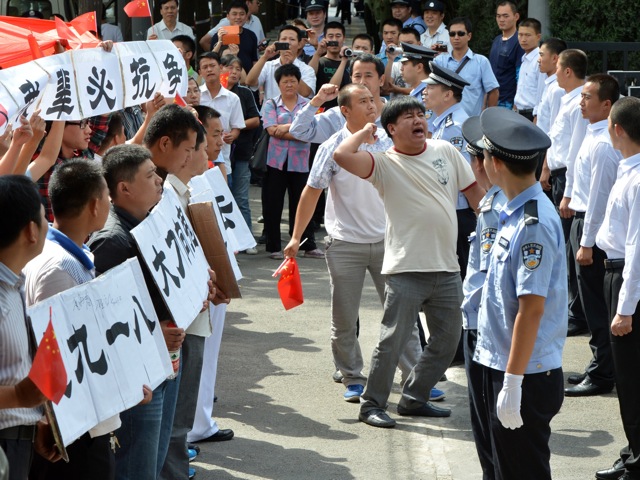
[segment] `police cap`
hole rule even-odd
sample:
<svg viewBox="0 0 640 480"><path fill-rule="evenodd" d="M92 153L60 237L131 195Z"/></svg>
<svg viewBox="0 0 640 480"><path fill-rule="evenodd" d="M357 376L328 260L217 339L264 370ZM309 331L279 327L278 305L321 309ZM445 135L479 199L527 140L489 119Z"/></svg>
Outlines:
<svg viewBox="0 0 640 480"><path fill-rule="evenodd" d="M409 1L407 0L392 0L390 4L392 6L397 5L406 6L410 7L411 5Z"/></svg>
<svg viewBox="0 0 640 480"><path fill-rule="evenodd" d="M462 92L465 86L470 84L462 77L453 71L438 65L431 61L429 65L431 72L429 76L426 80L427 84L435 85L440 84Z"/></svg>
<svg viewBox="0 0 640 480"><path fill-rule="evenodd" d="M462 125L462 134L467 142L467 150L471 155L478 156L482 156L485 147L483 139L483 133L481 125L481 121L479 116L468 117Z"/></svg>
<svg viewBox="0 0 640 480"><path fill-rule="evenodd" d="M538 153L547 149L551 146L551 140L543 131L521 115L511 110L501 107L492 107L484 110L480 117L485 148L491 153L505 161L515 162L532 160L537 157Z"/></svg>
<svg viewBox="0 0 640 480"><path fill-rule="evenodd" d="M425 60L429 61L433 59L438 53L438 52L422 46L410 44L401 41L401 43L403 54L401 61L414 60Z"/></svg>
<svg viewBox="0 0 640 480"><path fill-rule="evenodd" d="M309 0L306 5L305 9L305 13L313 10L324 10L328 7L327 6L324 1L325 0Z"/></svg>
<svg viewBox="0 0 640 480"><path fill-rule="evenodd" d="M425 5L423 11L431 10L434 11L443 12L445 11L445 7L444 3L438 0L429 0Z"/></svg>

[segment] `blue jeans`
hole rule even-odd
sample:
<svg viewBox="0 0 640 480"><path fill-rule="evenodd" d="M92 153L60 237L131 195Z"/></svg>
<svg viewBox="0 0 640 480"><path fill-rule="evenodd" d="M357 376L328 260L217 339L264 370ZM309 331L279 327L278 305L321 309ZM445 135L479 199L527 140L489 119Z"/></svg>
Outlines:
<svg viewBox="0 0 640 480"><path fill-rule="evenodd" d="M401 353L412 334L420 308L424 309L430 336L427 344L419 360L405 381L399 405L407 409L419 408L428 401L430 392L453 360L461 333L462 321L460 306L463 298L461 281L459 272L407 272L387 275L386 280L384 311L379 342L373 353L366 388L362 397L361 412L365 413L374 409L385 409L392 385L396 367Z"/></svg>
<svg viewBox="0 0 640 480"><path fill-rule="evenodd" d="M249 192L251 173L249 167L249 161L236 160L234 164L229 183L230 189L244 219L251 232L252 228L251 212L249 202Z"/></svg>
<svg viewBox="0 0 640 480"><path fill-rule="evenodd" d="M116 463L116 479L121 480L156 480L164 463L169 442L178 392L179 380L179 375L176 379L166 380L154 390L151 402L145 405L138 405L120 414L122 425L115 433L121 446L115 452Z"/></svg>

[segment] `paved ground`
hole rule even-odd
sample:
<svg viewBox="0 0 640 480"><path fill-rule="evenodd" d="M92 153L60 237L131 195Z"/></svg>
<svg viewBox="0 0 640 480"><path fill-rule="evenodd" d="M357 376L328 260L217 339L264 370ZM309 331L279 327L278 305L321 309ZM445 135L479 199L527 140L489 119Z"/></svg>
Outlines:
<svg viewBox="0 0 640 480"><path fill-rule="evenodd" d="M371 479L473 480L481 478L470 428L465 374L461 366L450 368L447 373L449 381L438 384L448 395L442 405L454 409L449 419L424 419L399 417L394 413L400 393L397 383L389 401L389 411L398 422L397 428L389 430L373 428L357 421L358 405L343 402L344 386L331 382L332 364L329 342L329 288L324 260L299 259L306 303L287 313L280 303L272 273L280 263L269 259L260 245L258 256L239 255L239 262L245 278L241 283L243 299L233 301L229 308L223 338L216 392L219 398L213 413L222 428L232 428L237 436L232 441L202 445L202 453L195 463L199 479L276 479L280 480ZM577 399L567 398L559 415L554 419L551 445L553 480L580 480L593 478L593 471L612 464L624 439L615 394ZM381 310L372 284L367 283L361 304L361 340L367 369L371 352L377 340ZM565 351L565 375L580 371L589 358L588 339L583 336L568 339ZM259 188L251 187L253 219L260 213ZM259 233L260 225L254 223L255 232ZM324 231L316 236L322 241ZM285 245L289 235L283 234Z"/></svg>

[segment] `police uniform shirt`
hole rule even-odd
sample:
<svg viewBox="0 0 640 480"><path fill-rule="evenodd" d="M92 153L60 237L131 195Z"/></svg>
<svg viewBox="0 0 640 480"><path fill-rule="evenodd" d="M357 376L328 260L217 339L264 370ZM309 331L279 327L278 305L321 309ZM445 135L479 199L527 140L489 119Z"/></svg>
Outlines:
<svg viewBox="0 0 640 480"><path fill-rule="evenodd" d="M415 29L418 33L420 35L427 31L427 27L421 15L417 17L411 17L403 23L403 28L409 27Z"/></svg>
<svg viewBox="0 0 640 480"><path fill-rule="evenodd" d="M477 329L477 317L484 283L489 266L491 255L490 255L497 233L499 221L499 213L507 202L507 198L498 186L492 186L483 198L479 205L480 212L477 219L476 230L467 238L470 245L466 277L463 283L463 289L464 299L462 305L463 329Z"/></svg>
<svg viewBox="0 0 640 480"><path fill-rule="evenodd" d="M522 56L521 65L519 70L516 94L514 100L514 104L518 110L527 110L531 109L535 110L538 104L546 75L540 72L538 61L539 57L539 48L536 48L528 53L526 53Z"/></svg>
<svg viewBox="0 0 640 480"><path fill-rule="evenodd" d="M555 73L545 79L544 86L540 102L536 110L537 114L536 125L545 133L549 135L551 127L557 116L561 103L561 98L565 95L565 91L557 85L557 77Z"/></svg>
<svg viewBox="0 0 640 480"><path fill-rule="evenodd" d="M450 41L449 33L444 23L441 23L434 35L431 35L427 27L426 31L420 35L421 46L422 45L430 49L434 44L443 44L447 45L447 50L449 53L452 51L452 47Z"/></svg>
<svg viewBox="0 0 640 480"><path fill-rule="evenodd" d="M467 58L469 59L458 74L470 84L464 87L461 104L470 116L476 116L481 114L484 102L484 98L487 93L499 87L499 84L494 74L488 59L482 55L476 54L469 48L463 57L459 62L450 54L442 54L435 57L434 62L435 64L456 72L462 62Z"/></svg>
<svg viewBox="0 0 640 480"><path fill-rule="evenodd" d="M586 247L593 247L597 232L603 220L610 191L615 181L621 154L613 148L607 128L608 120L606 119L588 126L586 135L573 169L573 188L569 205L572 210L585 213L584 224L580 245Z"/></svg>
<svg viewBox="0 0 640 480"><path fill-rule="evenodd" d="M633 315L640 300L640 269L637 264L640 259L640 244L637 240L640 235L640 153L621 161L618 168L616 181L610 193L603 223L597 234L596 241L597 246L603 250L609 259L624 259L623 282L619 295L617 313L623 315Z"/></svg>
<svg viewBox="0 0 640 480"><path fill-rule="evenodd" d="M584 138L589 121L583 118L580 107L582 86L580 86L569 92L564 95L561 100L561 105L556 118L551 127L549 135L552 143L550 148L547 152L547 162L548 166L551 171L563 168L568 168L573 164L573 160L577 154Z"/></svg>
<svg viewBox="0 0 640 480"><path fill-rule="evenodd" d="M424 89L427 85L425 80L421 80L419 84L410 92L410 96L411 96L417 99L422 102L422 93Z"/></svg>
<svg viewBox="0 0 640 480"><path fill-rule="evenodd" d="M433 133L432 138L444 140L448 142L456 148L470 164L470 159L469 154L466 148L467 143L462 134L462 126L469 116L464 109L461 103L456 103L444 112L433 121ZM459 193L456 210L467 209L469 205L464 194Z"/></svg>
<svg viewBox="0 0 640 480"><path fill-rule="evenodd" d="M483 291L478 319L478 335L474 360L487 367L506 372L511 347L515 321L519 308L518 297L526 295L535 295L545 297L544 313L541 319L534 348L528 364L525 369L525 374L538 373L561 367L562 363L562 352L566 336L568 308L566 258L565 242L560 221L554 206L543 192L540 184L536 183L505 204L499 216L499 228L492 250L489 268Z"/></svg>

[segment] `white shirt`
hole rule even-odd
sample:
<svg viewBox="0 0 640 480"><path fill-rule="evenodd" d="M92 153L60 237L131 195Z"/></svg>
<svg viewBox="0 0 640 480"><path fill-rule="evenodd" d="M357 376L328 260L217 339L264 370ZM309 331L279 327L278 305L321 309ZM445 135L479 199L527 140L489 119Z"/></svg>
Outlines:
<svg viewBox="0 0 640 480"><path fill-rule="evenodd" d="M261 22L259 18L255 15L251 15L242 27L249 29L255 34L259 44L265 37L265 36ZM207 33L212 37L217 33L220 28L225 26L229 26L230 24L229 20L225 17L226 18L221 19L217 25Z"/></svg>
<svg viewBox="0 0 640 480"><path fill-rule="evenodd" d="M102 38L103 41L110 40L114 42L120 42L124 41L122 33L119 26L106 23L100 25Z"/></svg>
<svg viewBox="0 0 640 480"><path fill-rule="evenodd" d="M257 90L260 86L264 85L264 99L267 100L276 97L281 94L274 76L275 72L282 64L279 58L268 61L265 64L259 75L258 86L250 88L253 90ZM316 76L313 69L297 58L292 62L301 70L301 80L311 89L312 93L308 98L312 98L315 94L316 82Z"/></svg>
<svg viewBox="0 0 640 480"><path fill-rule="evenodd" d="M177 21L175 27L173 31L169 30L163 19L148 29L147 34L147 40L151 34L157 35L158 39L170 40L174 37L178 35L187 35L195 40L195 36L192 28L183 23Z"/></svg>
<svg viewBox="0 0 640 480"><path fill-rule="evenodd" d="M556 73L545 79L543 90L540 101L536 109L537 117L536 125L546 134L548 135L558 113L561 103L561 98L565 95L565 91L558 86Z"/></svg>
<svg viewBox="0 0 640 480"><path fill-rule="evenodd" d="M219 92L215 98L212 98L206 84L200 87L201 92L201 97L200 104L206 106L213 108L219 112L223 130L227 132L234 128L245 129L245 124L240 100L237 95L221 86ZM232 172L230 159L231 145L224 143L221 152L225 161L225 166L228 174Z"/></svg>
<svg viewBox="0 0 640 480"><path fill-rule="evenodd" d="M640 299L640 266L636 264L640 258L640 242L636 241L640 233L640 167L640 153L620 161L617 175L617 179L610 194L603 223L597 234L596 243L606 254L609 259L624 259L623 282L619 294L617 309L617 313L623 315L633 315Z"/></svg>
<svg viewBox="0 0 640 480"><path fill-rule="evenodd" d="M546 75L540 72L538 63L539 55L539 48L536 48L529 53L525 53L522 57L522 62L519 71L517 87L514 103L518 110L534 109L538 105L541 86L544 82Z"/></svg>
<svg viewBox="0 0 640 480"><path fill-rule="evenodd" d="M425 47L430 49L433 44L438 44L438 43L447 45L447 51L451 54L452 48L450 41L449 33L444 23L441 23L434 35L430 35L428 28L420 37L421 45Z"/></svg>
<svg viewBox="0 0 640 480"><path fill-rule="evenodd" d="M561 100L561 105L556 118L550 130L549 134L552 144L547 153L547 162L548 166L551 171L567 167L567 177L569 177L569 171L581 145L589 122L582 117L580 106L582 85L569 92L564 95ZM571 188L567 191L565 188L565 196L570 197ZM569 178L567 178L567 187L569 187Z"/></svg>
<svg viewBox="0 0 640 480"><path fill-rule="evenodd" d="M613 148L607 128L609 121L605 119L589 126L574 166L574 186L569 206L573 211L585 213L584 225L580 245L586 247L592 247L595 243L596 234L603 221L609 194L615 181L621 154Z"/></svg>

